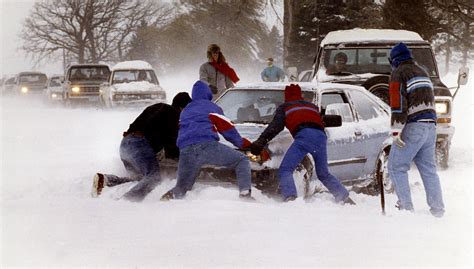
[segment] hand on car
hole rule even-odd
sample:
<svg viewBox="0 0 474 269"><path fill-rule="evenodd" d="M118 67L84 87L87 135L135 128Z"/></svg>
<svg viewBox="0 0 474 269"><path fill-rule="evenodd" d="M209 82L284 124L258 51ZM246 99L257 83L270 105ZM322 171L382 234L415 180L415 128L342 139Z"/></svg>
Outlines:
<svg viewBox="0 0 474 269"><path fill-rule="evenodd" d="M251 153L255 155L260 155L266 143L264 141L260 140L256 140L250 145Z"/></svg>

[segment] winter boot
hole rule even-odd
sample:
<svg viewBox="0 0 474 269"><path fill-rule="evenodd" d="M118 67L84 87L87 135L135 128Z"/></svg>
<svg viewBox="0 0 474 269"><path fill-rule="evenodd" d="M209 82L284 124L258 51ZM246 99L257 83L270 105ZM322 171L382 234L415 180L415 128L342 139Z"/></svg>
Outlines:
<svg viewBox="0 0 474 269"><path fill-rule="evenodd" d="M348 197L343 201L343 205L348 205L346 204L352 205L356 205L356 203L349 197Z"/></svg>
<svg viewBox="0 0 474 269"><path fill-rule="evenodd" d="M106 187L106 177L105 175L100 173L96 173L94 176L93 180L93 184L91 194L92 197L98 197L101 193L104 187L105 185Z"/></svg>
<svg viewBox="0 0 474 269"><path fill-rule="evenodd" d="M255 201L255 197L254 199L251 195L251 190L243 190L245 191L240 191L239 196L240 199L250 201Z"/></svg>
<svg viewBox="0 0 474 269"><path fill-rule="evenodd" d="M293 195L291 195L285 198L284 199L283 201L286 202L288 202L296 200L297 197Z"/></svg>
<svg viewBox="0 0 474 269"><path fill-rule="evenodd" d="M168 201L174 199L174 194L172 190L169 191L163 195L160 199L160 201Z"/></svg>

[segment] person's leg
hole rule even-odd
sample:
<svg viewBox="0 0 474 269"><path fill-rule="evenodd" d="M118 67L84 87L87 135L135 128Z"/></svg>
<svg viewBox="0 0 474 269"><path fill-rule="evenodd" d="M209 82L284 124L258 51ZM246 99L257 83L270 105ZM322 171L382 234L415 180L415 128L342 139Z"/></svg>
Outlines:
<svg viewBox="0 0 474 269"><path fill-rule="evenodd" d="M172 197L169 198L182 199L187 191L191 190L199 174L200 170L202 166L200 159L201 159L200 155L202 152L202 144L194 144L186 147L180 150L180 156L178 166L178 171L177 182L174 188L167 193L172 193Z"/></svg>
<svg viewBox="0 0 474 269"><path fill-rule="evenodd" d="M329 172L327 161L327 138L324 132L317 130L311 130L312 133L310 137L311 137L312 145L310 151L315 163L315 167L316 173L318 178L321 182L329 191L335 198L336 202L341 202L346 200L349 196L349 194L345 187L342 185L340 181Z"/></svg>
<svg viewBox="0 0 474 269"><path fill-rule="evenodd" d="M218 166L231 168L235 170L238 187L240 192L251 190L251 172L250 163L248 159L245 155L238 151L232 148L220 143L216 141L206 143L206 145L201 156L203 164L213 165Z"/></svg>
<svg viewBox="0 0 474 269"><path fill-rule="evenodd" d="M436 137L436 128L434 124L424 123L426 124L425 133L427 137L425 142L415 157L414 161L418 169L422 179L426 194L427 202L433 215L438 216L442 216L444 213L444 206L440 181L436 169L435 155Z"/></svg>
<svg viewBox="0 0 474 269"><path fill-rule="evenodd" d="M413 211L414 209L411 196L411 192L408 179L408 171L410 168L411 163L416 154L421 147L421 141L423 137L422 131L417 128L416 123L407 123L402 132L402 140L406 143L403 147L393 144L390 151L388 162L388 170L389 176L393 183L395 188L395 191L398 197L398 205L400 209Z"/></svg>
<svg viewBox="0 0 474 269"><path fill-rule="evenodd" d="M284 200L289 199L293 197L297 198L297 192L293 176L293 172L303 159L308 152L307 147L300 142L298 138L294 138L296 139L286 152L284 157L281 163L278 171L279 177L279 183L281 194Z"/></svg>
<svg viewBox="0 0 474 269"><path fill-rule="evenodd" d="M129 158L128 162L139 171L143 174L143 178L130 190L124 195L124 198L135 201L140 201L157 186L161 179L159 165L155 153L153 149L147 140L143 137L137 137L130 142Z"/></svg>

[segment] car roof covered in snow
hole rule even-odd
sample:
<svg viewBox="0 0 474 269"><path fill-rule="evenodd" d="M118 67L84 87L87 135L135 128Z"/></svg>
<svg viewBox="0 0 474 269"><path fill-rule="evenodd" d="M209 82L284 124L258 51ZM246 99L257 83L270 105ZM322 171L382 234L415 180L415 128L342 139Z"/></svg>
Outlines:
<svg viewBox="0 0 474 269"><path fill-rule="evenodd" d="M366 91L365 87L354 85L345 84L339 83L329 83L307 82L259 82L255 83L240 84L230 89L233 90L242 90L251 89L274 90L284 90L287 85L294 84L298 84L303 91L317 91L329 89L350 89Z"/></svg>
<svg viewBox="0 0 474 269"><path fill-rule="evenodd" d="M153 69L151 65L148 62L139 60L134 60L136 61L126 61L117 63L115 66L113 66L112 70L151 70Z"/></svg>
<svg viewBox="0 0 474 269"><path fill-rule="evenodd" d="M357 28L350 30L342 30L329 32L326 36L321 42L320 47L331 44L352 43L364 43L369 42L371 43L378 42L382 43L387 42L395 43L396 42L425 42L419 34L415 32L404 30L382 29L363 29Z"/></svg>

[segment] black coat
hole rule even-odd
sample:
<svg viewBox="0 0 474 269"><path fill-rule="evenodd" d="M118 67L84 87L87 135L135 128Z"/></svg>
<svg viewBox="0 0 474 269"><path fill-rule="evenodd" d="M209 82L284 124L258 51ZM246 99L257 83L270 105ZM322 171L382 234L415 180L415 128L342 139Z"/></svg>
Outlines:
<svg viewBox="0 0 474 269"><path fill-rule="evenodd" d="M179 158L179 150L175 143L178 135L180 110L170 105L162 103L158 103L147 107L135 120L130 126L126 133L137 132L141 132L151 145L156 154L164 148L165 150L165 156L168 158Z"/></svg>

